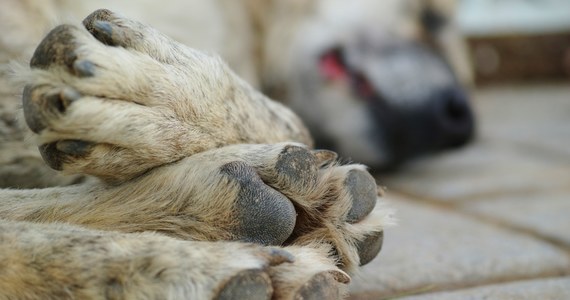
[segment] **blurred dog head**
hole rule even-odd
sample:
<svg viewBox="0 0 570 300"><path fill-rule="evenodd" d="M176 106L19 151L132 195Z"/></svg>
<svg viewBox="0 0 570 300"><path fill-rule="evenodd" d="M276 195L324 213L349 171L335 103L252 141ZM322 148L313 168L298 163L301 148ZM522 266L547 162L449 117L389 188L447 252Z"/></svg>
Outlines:
<svg viewBox="0 0 570 300"><path fill-rule="evenodd" d="M472 138L474 130L474 118L463 83L469 80L469 71L459 35L455 31L452 18L453 1L375 0L346 1L342 0L317 1L311 9L311 17L303 20L295 32L290 56L282 60L283 65L276 67L283 69L287 81L286 96L289 105L305 120L315 137L318 146L335 150L343 156L379 169L395 167L408 160L420 155L463 145Z"/></svg>

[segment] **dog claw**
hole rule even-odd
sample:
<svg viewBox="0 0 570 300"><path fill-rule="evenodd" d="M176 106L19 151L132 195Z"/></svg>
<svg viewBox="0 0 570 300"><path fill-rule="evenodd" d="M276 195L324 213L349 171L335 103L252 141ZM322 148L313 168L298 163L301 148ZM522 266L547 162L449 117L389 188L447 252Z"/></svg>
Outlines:
<svg viewBox="0 0 570 300"><path fill-rule="evenodd" d="M329 150L313 150L312 152L316 159L317 166L321 168L326 166L335 161L336 161L337 157L338 157L337 153L334 152Z"/></svg>
<svg viewBox="0 0 570 300"><path fill-rule="evenodd" d="M65 88L61 91L60 96L60 98L64 107L66 108L70 106L73 102L79 99L82 95L77 91L73 89L69 88Z"/></svg>
<svg viewBox="0 0 570 300"><path fill-rule="evenodd" d="M64 153L75 156L81 156L86 154L91 148L93 144L89 142L77 140L65 140L61 141L56 142L56 149Z"/></svg>
<svg viewBox="0 0 570 300"><path fill-rule="evenodd" d="M328 273L331 274L336 281L340 283L346 284L350 283L351 279L349 275L344 272L340 270L332 270Z"/></svg>
<svg viewBox="0 0 570 300"><path fill-rule="evenodd" d="M111 46L115 46L116 44L113 38L113 27L111 23L104 21L100 21L98 20L93 22L92 27L93 25L91 32L94 37L98 40L104 44Z"/></svg>
<svg viewBox="0 0 570 300"><path fill-rule="evenodd" d="M95 66L91 61L85 60L78 60L73 63L73 66L74 74L79 77L91 77L94 75L95 71Z"/></svg>
<svg viewBox="0 0 570 300"><path fill-rule="evenodd" d="M360 264L361 266L365 265L374 259L378 254L381 250L383 242L383 238L384 236L383 231L379 231L366 236L364 240L358 242L356 246L357 246L357 250L359 254L360 260Z"/></svg>
<svg viewBox="0 0 570 300"><path fill-rule="evenodd" d="M295 260L294 256L290 253L282 249L278 248L270 248L266 250L269 257L269 265L272 266L279 265L283 263L291 263L295 261Z"/></svg>

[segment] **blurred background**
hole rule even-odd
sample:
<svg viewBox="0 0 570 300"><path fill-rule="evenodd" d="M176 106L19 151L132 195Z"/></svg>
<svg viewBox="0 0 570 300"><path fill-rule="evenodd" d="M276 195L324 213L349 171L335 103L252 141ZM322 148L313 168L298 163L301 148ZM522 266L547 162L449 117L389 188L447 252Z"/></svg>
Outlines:
<svg viewBox="0 0 570 300"><path fill-rule="evenodd" d="M460 0L456 13L458 25L466 40L473 69L472 103L477 118L477 132L474 141L462 149L416 160L395 174L378 176L379 183L387 188L387 201L398 209L399 226L386 230L384 248L377 259L365 267L362 275L353 281L352 299L570 299L570 0Z"/></svg>

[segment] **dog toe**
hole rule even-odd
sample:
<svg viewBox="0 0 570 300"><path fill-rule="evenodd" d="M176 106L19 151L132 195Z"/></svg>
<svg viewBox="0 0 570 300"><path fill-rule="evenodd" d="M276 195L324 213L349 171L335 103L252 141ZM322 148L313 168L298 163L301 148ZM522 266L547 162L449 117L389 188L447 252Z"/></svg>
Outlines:
<svg viewBox="0 0 570 300"><path fill-rule="evenodd" d="M81 98L81 94L75 90L70 88L57 89L47 85L34 86L28 85L24 89L22 98L23 102L23 107L25 119L29 127L33 132L38 133L48 127L48 119L57 115L65 112L67 108L75 101Z"/></svg>
<svg viewBox="0 0 570 300"><path fill-rule="evenodd" d="M30 64L32 68L46 69L53 65L62 65L71 67L77 56L74 51L76 46L74 42L74 36L73 32L78 29L73 26L69 25L59 25L49 32L45 38L40 43L36 49L31 59Z"/></svg>

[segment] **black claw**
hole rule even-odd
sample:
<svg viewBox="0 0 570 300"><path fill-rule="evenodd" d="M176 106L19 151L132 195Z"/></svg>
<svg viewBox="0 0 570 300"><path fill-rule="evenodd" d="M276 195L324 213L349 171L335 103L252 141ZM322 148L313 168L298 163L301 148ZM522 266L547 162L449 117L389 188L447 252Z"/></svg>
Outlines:
<svg viewBox="0 0 570 300"><path fill-rule="evenodd" d="M344 272L340 270L330 270L332 271L328 271L331 275L337 282L345 284L349 284L351 281L351 279L349 275Z"/></svg>
<svg viewBox="0 0 570 300"><path fill-rule="evenodd" d="M79 140L64 140L56 142L56 149L66 154L77 156L83 156L92 149L93 143Z"/></svg>
<svg viewBox="0 0 570 300"><path fill-rule="evenodd" d="M24 88L22 98L24 114L26 122L28 126L34 133L38 133L46 127L46 124L34 116L38 115L37 114L37 108L32 99L33 89L31 85L26 85Z"/></svg>
<svg viewBox="0 0 570 300"><path fill-rule="evenodd" d="M40 153L43 159L49 167L50 167L55 170L61 171L63 168L63 158L61 154L56 148L56 147L55 143L51 143L49 144L45 144L38 147Z"/></svg>
<svg viewBox="0 0 570 300"><path fill-rule="evenodd" d="M79 77L92 77L95 73L95 66L91 61L85 60L78 60L73 63L73 66L74 74Z"/></svg>
<svg viewBox="0 0 570 300"><path fill-rule="evenodd" d="M345 185L352 197L352 206L345 220L350 223L355 223L360 221L366 217L375 208L378 193L376 183L374 179L367 171L356 169L349 171L345 181Z"/></svg>
<svg viewBox="0 0 570 300"><path fill-rule="evenodd" d="M237 275L235 275L224 284L215 299L219 300L242 299L270 299L273 293L273 290L269 276L260 270L247 270L239 272Z"/></svg>
<svg viewBox="0 0 570 300"><path fill-rule="evenodd" d="M47 69L51 64L56 64L68 66L71 66L76 57L76 56L73 52L75 47L73 31L77 29L70 25L60 25L50 31L46 37L41 42L36 49L30 62L30 66L33 68Z"/></svg>
<svg viewBox="0 0 570 300"><path fill-rule="evenodd" d="M69 88L64 88L60 94L61 101L64 107L65 108L69 107L72 103L79 99L82 95L77 91L75 89Z"/></svg>
<svg viewBox="0 0 570 300"><path fill-rule="evenodd" d="M22 98L25 120L29 127L33 132L38 133L45 129L48 125L46 119L45 114L53 116L52 112L64 113L71 104L82 96L80 93L73 89L69 88L65 88L59 92L54 90L54 88L46 85L36 86L27 85L24 89Z"/></svg>
<svg viewBox="0 0 570 300"><path fill-rule="evenodd" d="M107 9L98 9L89 15L83 20L83 24L86 28L88 31L92 31L95 22L100 21L110 21L114 19L113 12Z"/></svg>
<svg viewBox="0 0 570 300"><path fill-rule="evenodd" d="M360 264L361 266L365 265L374 259L382 249L383 241L383 235L384 237L383 231L379 231L381 232L376 232L369 235L365 237L365 239L357 243L357 250L359 254L360 260Z"/></svg>
<svg viewBox="0 0 570 300"><path fill-rule="evenodd" d="M65 107L61 97L60 93L48 93L50 94L43 95L43 100L45 104L44 104L46 109L51 109L55 108L58 111L62 113L65 111Z"/></svg>
<svg viewBox="0 0 570 300"><path fill-rule="evenodd" d="M22 99L25 118L29 128L35 133L39 133L47 127L47 122L44 116L44 112L56 112L54 111L64 112L65 108L59 93L53 91L49 86L38 86L34 87L27 85L24 89Z"/></svg>
<svg viewBox="0 0 570 300"><path fill-rule="evenodd" d="M101 21L97 20L92 23L92 30L90 30L91 34L98 40L102 43L111 46L116 46L116 42L113 38L113 27L111 23L105 21Z"/></svg>
<svg viewBox="0 0 570 300"><path fill-rule="evenodd" d="M269 260L269 264L272 266L281 264L287 262L287 263L291 263L295 261L295 260L294 256L290 253L282 249L278 248L271 248L269 249L268 250Z"/></svg>
<svg viewBox="0 0 570 300"><path fill-rule="evenodd" d="M77 156L85 155L91 148L93 144L88 142L76 140L65 140L42 145L38 147L40 153L43 159L50 168L60 171L63 170L63 165L66 159L71 157L68 155Z"/></svg>
<svg viewBox="0 0 570 300"><path fill-rule="evenodd" d="M322 167L327 166L336 160L338 156L335 152L328 150L313 150L312 152L316 159L318 167Z"/></svg>

